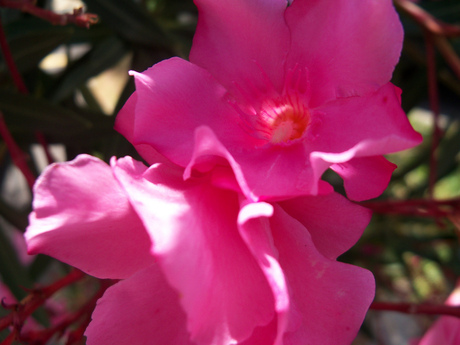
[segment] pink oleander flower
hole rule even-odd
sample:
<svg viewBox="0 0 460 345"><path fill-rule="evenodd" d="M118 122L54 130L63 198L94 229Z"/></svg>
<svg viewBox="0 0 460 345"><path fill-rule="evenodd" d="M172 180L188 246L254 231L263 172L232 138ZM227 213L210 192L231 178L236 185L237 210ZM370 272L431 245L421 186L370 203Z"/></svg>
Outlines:
<svg viewBox="0 0 460 345"><path fill-rule="evenodd" d="M287 7L287 0L194 0L200 13L189 61L177 58L162 61L142 73L132 72L137 88L118 116L116 128L132 142L151 164L156 160L156 150L176 164L186 168L185 177L192 175L191 166L202 173L217 165L230 164L244 194L252 200L273 200L300 195L321 194L331 189L319 179L329 167L342 177L348 197L354 200L362 200L378 196L386 187L395 167L381 155L413 147L421 141L420 135L413 130L400 106L400 90L389 82L399 57L403 38L403 30L391 0L295 0Z"/></svg>
<svg viewBox="0 0 460 345"><path fill-rule="evenodd" d="M460 319L453 316L441 316L420 340L411 342L414 345L456 345L460 344ZM446 301L446 305L455 306L460 306L460 281L458 281L457 286Z"/></svg>
<svg viewBox="0 0 460 345"><path fill-rule="evenodd" d="M357 332L374 294L374 281L371 273L361 268L339 262L335 259L355 243L370 219L370 212L335 193L319 196L303 196L276 203L254 202L234 190L220 187L235 185L234 177L229 167L216 167L209 173L183 180L183 168L161 163L147 167L129 157L111 160L111 166L91 156L81 154L74 161L50 165L38 180L34 188L33 210L25 236L30 254L45 253L99 278L121 279L99 300L86 333L88 345L147 344L176 345L228 345L232 344L259 345L350 344Z"/></svg>

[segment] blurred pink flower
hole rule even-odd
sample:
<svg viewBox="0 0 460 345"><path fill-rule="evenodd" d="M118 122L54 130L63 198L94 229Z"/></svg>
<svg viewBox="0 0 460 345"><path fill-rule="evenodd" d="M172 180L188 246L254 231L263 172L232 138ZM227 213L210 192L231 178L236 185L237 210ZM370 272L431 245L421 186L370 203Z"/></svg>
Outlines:
<svg viewBox="0 0 460 345"><path fill-rule="evenodd" d="M460 344L460 319L453 316L441 316L430 328L424 336L418 341L413 341L413 345L456 345ZM447 300L445 305L456 306L460 306L460 281L459 281L455 290L451 294Z"/></svg>
<svg viewBox="0 0 460 345"><path fill-rule="evenodd" d="M253 201L272 200L300 195L319 194L330 190L327 184L319 182L322 175L329 167L343 177L348 198L362 200L378 196L386 187L395 167L381 155L409 148L421 142L421 136L413 130L400 106L400 90L389 82L399 57L403 38L403 31L391 0L295 0L288 7L286 0L195 0L199 13L198 25L190 55L190 62L179 58L173 58L161 62L141 73L134 72L136 90L117 117L116 128L134 144L150 164L158 157L156 150L178 165L186 167L185 177L191 176L192 170L207 171L216 165L230 164L244 194Z"/></svg>
<svg viewBox="0 0 460 345"><path fill-rule="evenodd" d="M55 164L47 168L34 187L33 211L26 234L29 253L45 253L100 278L123 279L108 290L98 303L86 332L88 345L141 344L201 345L258 344L350 344L357 332L375 292L372 274L364 269L335 261L337 257L347 250L357 241L370 218L370 212L335 193L322 196L304 196L277 203L253 202L233 190L219 187L236 183L229 167L217 167L210 173L183 181L183 169L165 164L155 164L149 168L129 157L113 159L110 166L91 156L81 155L71 162Z"/></svg>

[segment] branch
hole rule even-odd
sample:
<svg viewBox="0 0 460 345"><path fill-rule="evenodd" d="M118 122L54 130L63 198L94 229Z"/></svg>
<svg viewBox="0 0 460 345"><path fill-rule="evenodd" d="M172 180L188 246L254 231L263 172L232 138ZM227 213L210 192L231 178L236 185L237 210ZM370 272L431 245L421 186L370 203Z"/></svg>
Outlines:
<svg viewBox="0 0 460 345"><path fill-rule="evenodd" d="M80 321L81 325L76 329L69 333L69 341L79 341L83 335L84 331L87 327L91 319L91 314L96 306L97 302L102 296L104 293L115 281L109 280L101 280L99 289L90 300L85 303L79 310L71 314L67 315L52 327L48 329L34 331L30 331L25 334L19 334L19 340L27 343L44 344L55 335L61 335L72 325Z"/></svg>
<svg viewBox="0 0 460 345"><path fill-rule="evenodd" d="M435 35L447 37L456 37L460 36L460 26L448 24L442 22L434 17L419 6L413 2L408 0L394 0L395 7L408 15L420 26L424 29Z"/></svg>
<svg viewBox="0 0 460 345"><path fill-rule="evenodd" d="M0 48L3 54L6 64L16 86L19 91L24 94L28 94L28 90L19 72L11 52L3 27L0 16ZM0 0L0 5L1 3L2 0Z"/></svg>
<svg viewBox="0 0 460 345"><path fill-rule="evenodd" d="M32 188L35 182L35 177L27 164L27 156L19 147L12 136L4 120L3 114L0 110L0 137L2 137L7 147L13 161L16 167L20 170L27 182L30 188Z"/></svg>
<svg viewBox="0 0 460 345"><path fill-rule="evenodd" d="M83 13L83 8L77 8L73 10L73 13L67 14L58 14L51 11L40 8L35 5L35 1L31 0L0 0L0 6L21 10L21 11L35 16L45 20L54 25L66 25L72 23L78 26L88 28L93 24L98 23L98 17L96 14L88 13Z"/></svg>
<svg viewBox="0 0 460 345"><path fill-rule="evenodd" d="M426 217L451 217L460 214L460 198L454 198L456 199L442 200L426 200L422 199L418 200L412 200L394 201L394 200L366 202L361 203L361 205L369 208L378 213L388 214L412 215Z"/></svg>
<svg viewBox="0 0 460 345"><path fill-rule="evenodd" d="M409 314L418 314L441 315L446 315L455 317L460 318L460 306L437 305L429 304L398 303L378 302L373 302L369 308L373 310L394 311Z"/></svg>
<svg viewBox="0 0 460 345"><path fill-rule="evenodd" d="M12 312L7 316L0 318L0 331L10 326L14 326L14 330L20 330L25 320L50 297L56 292L65 287L85 277L84 273L78 270L74 269L68 275L48 286L38 289L32 290L30 294L23 299L20 303L9 306L4 305L2 300L2 304L5 308L12 309Z"/></svg>

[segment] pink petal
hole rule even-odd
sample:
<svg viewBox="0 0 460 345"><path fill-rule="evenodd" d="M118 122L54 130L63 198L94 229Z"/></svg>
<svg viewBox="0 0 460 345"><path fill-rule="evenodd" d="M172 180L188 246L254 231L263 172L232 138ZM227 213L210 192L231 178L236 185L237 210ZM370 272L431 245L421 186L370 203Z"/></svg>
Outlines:
<svg viewBox="0 0 460 345"><path fill-rule="evenodd" d="M283 345L282 338L288 326L288 315L290 308L290 299L289 292L284 273L278 261L278 254L277 250L274 246L272 237L270 231L270 224L268 218L273 215L273 205L263 203L249 203L243 206L238 217L238 222L241 235L253 254L265 275L270 286L275 300L275 309L278 315L277 320L277 335L273 345Z"/></svg>
<svg viewBox="0 0 460 345"><path fill-rule="evenodd" d="M268 199L272 200L306 194L316 194L329 189L322 182L318 187L318 181L313 181L311 168L305 164L305 155L304 148L301 143L296 144L286 147L279 148L275 147L267 149L239 150L231 154L227 148L220 141L210 128L203 126L196 129L195 136L194 152L185 173L186 178L192 174L192 168L203 172L211 170L219 161L215 158L220 157L225 161L219 163L224 165L226 160L231 166L241 189L247 198L255 201Z"/></svg>
<svg viewBox="0 0 460 345"><path fill-rule="evenodd" d="M252 138L246 134L239 125L240 121L238 115L231 105L224 98L226 91L207 71L184 60L177 58L171 58L155 65L142 73L135 73L137 99L134 113L132 104L128 102L125 113L121 113L122 119L117 128L122 129L129 121L134 122L132 139L127 138L135 144L148 144L177 164L184 166L188 164L192 153L195 128L204 124L208 125L218 132L220 137L225 138L227 144L231 146L240 146L242 139L244 144L251 145Z"/></svg>
<svg viewBox="0 0 460 345"><path fill-rule="evenodd" d="M232 341L242 341L251 335L255 327L268 324L273 318L273 298L266 280L253 257L240 237L236 225L239 203L236 193L215 188L209 182L208 177L191 178L184 182L181 176L181 169L174 171L171 167L156 165L148 169L140 163L125 158L113 163L115 174L126 190L134 207L142 219L154 243L152 249L169 283L177 290L181 297L180 302L186 313L188 322L187 327L191 335L191 339L198 344L226 344Z"/></svg>
<svg viewBox="0 0 460 345"><path fill-rule="evenodd" d="M134 143L135 141L134 131L135 125L135 110L137 102L137 92L135 91L129 98L122 108L118 114L116 118L114 129L121 133L129 142ZM151 145L145 144L134 144L136 150L142 157L147 162L151 165L159 162L167 164L172 164L169 160L154 149Z"/></svg>
<svg viewBox="0 0 460 345"><path fill-rule="evenodd" d="M92 320L85 333L88 345L125 345L129 344L142 345L192 345L186 327L186 315L180 306L178 294L169 286L157 265L153 265L120 282L109 288L98 302L95 310L92 315Z"/></svg>
<svg viewBox="0 0 460 345"><path fill-rule="evenodd" d="M287 65L291 67L300 64L308 69L312 95L311 106L317 106L338 97L346 97L363 94L374 91L389 81L395 66L399 58L403 39L403 30L397 14L390 0L310 0L306 1L296 0L286 11L286 20L290 30L292 43Z"/></svg>
<svg viewBox="0 0 460 345"><path fill-rule="evenodd" d="M374 198L382 194L388 185L392 174L397 166L387 160L382 156L373 156L369 157L362 157L351 159L349 162L334 164L330 168L343 178L344 182L344 186L348 197L352 200L357 201L361 201Z"/></svg>
<svg viewBox="0 0 460 345"><path fill-rule="evenodd" d="M124 278L151 264L153 259L149 251L150 240L140 220L131 206L125 194L116 181L109 166L98 159L87 155L79 155L76 159L68 163L54 164L48 167L38 180L34 187L33 211L30 216L29 225L25 234L29 254L41 253L51 256L100 278Z"/></svg>
<svg viewBox="0 0 460 345"><path fill-rule="evenodd" d="M308 231L316 248L321 254L330 259L335 259L353 246L361 236L371 218L371 211L364 207L352 203L338 193L332 193L327 195L299 197L278 203L285 212L301 223Z"/></svg>
<svg viewBox="0 0 460 345"><path fill-rule="evenodd" d="M441 316L430 328L417 345L456 345L460 344L460 319L456 317L450 316ZM460 306L460 281L457 281L457 286L451 294L446 302L446 305L455 306Z"/></svg>
<svg viewBox="0 0 460 345"><path fill-rule="evenodd" d="M270 219L274 245L277 249L279 254L279 261L290 289L291 310L289 315L290 325L284 337L284 345L311 344L324 344L333 345L350 344L358 332L368 308L374 296L375 285L372 274L368 271L361 268L327 259L316 250L308 231L297 221L275 205L274 215Z"/></svg>
<svg viewBox="0 0 460 345"><path fill-rule="evenodd" d="M315 115L321 123L321 132L312 140L306 143L306 148L312 151L310 158L315 176L319 178L326 169L334 163L342 163L347 162L357 157L377 156L410 148L420 143L422 139L421 135L413 130L400 106L400 90L389 83L376 92L368 96L346 98L331 102L315 110Z"/></svg>
<svg viewBox="0 0 460 345"><path fill-rule="evenodd" d="M249 82L258 88L264 89L269 82L280 92L282 87L284 74L284 62L289 48L290 38L288 29L285 23L283 14L287 5L286 0L235 0L231 1L219 0L195 0L199 12L198 23L190 55L190 61L208 70L223 85L234 94L235 86L233 82L242 83Z"/></svg>
<svg viewBox="0 0 460 345"><path fill-rule="evenodd" d="M256 328L250 338L237 345L261 345L274 344L277 334L277 320L278 319L274 318L271 323L266 326Z"/></svg>
<svg viewBox="0 0 460 345"><path fill-rule="evenodd" d="M414 131L400 105L400 90L390 83L388 83L376 92L367 96L346 98L331 102L315 110L320 118L321 124L321 132L311 144L314 151L334 153L341 153L354 149L355 156L369 156L386 154L410 148L420 143L422 139L420 134Z"/></svg>

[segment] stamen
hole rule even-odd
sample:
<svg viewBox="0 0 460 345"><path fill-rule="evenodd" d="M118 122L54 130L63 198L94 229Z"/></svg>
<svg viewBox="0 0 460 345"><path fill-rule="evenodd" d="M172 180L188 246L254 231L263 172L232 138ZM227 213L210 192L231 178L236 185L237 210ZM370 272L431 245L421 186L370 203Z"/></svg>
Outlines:
<svg viewBox="0 0 460 345"><path fill-rule="evenodd" d="M260 140L262 145L268 142L272 144L287 144L304 136L311 121L309 110L307 106L309 93L308 71L297 66L287 71L284 83L284 89L280 94L274 88L267 76L266 81L266 89L263 90L250 81L246 81L244 89L241 85L234 84L235 90L238 94L236 98L229 101L240 115L242 126L248 134Z"/></svg>

